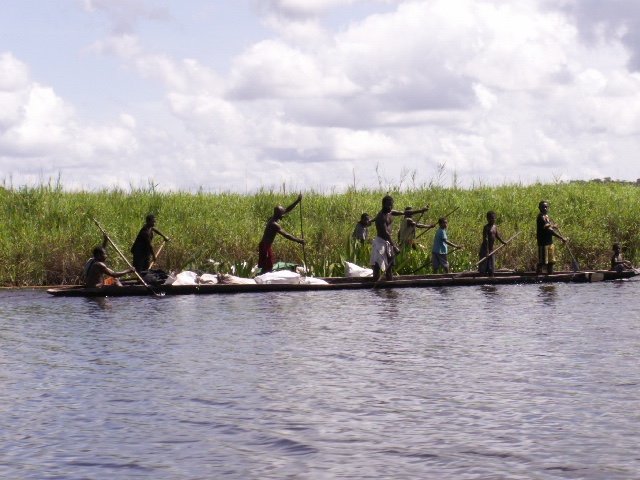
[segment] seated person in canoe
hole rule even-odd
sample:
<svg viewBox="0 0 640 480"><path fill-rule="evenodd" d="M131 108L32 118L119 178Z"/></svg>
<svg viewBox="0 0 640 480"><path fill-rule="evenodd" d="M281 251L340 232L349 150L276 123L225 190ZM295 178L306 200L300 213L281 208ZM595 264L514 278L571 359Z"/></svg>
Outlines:
<svg viewBox="0 0 640 480"><path fill-rule="evenodd" d="M85 288L98 288L107 285L120 285L118 278L135 271L133 267L116 273L105 264L107 256L106 250L107 240L105 236L102 246L98 246L93 249L93 257L86 262L84 269Z"/></svg>
<svg viewBox="0 0 640 480"><path fill-rule="evenodd" d="M393 210L394 202L392 196L386 195L382 200L382 208L373 220L376 228L376 236L373 241L370 262L372 266L374 282L379 280L382 271L384 271L386 280L393 280L393 266L395 262L395 256L400 250L393 240L391 232L391 226L394 216L404 215L406 211L404 212ZM428 211L428 206L424 208L416 210L408 210L410 215Z"/></svg>
<svg viewBox="0 0 640 480"><path fill-rule="evenodd" d="M143 272L149 270L151 263L156 261L156 255L153 248L152 242L155 233L163 237L165 242L171 240L155 227L156 220L154 215L150 214L145 217L145 223L139 232L130 250L133 255L133 259L132 263L137 272Z"/></svg>
<svg viewBox="0 0 640 480"><path fill-rule="evenodd" d="M613 254L611 258L611 270L615 271L620 272L634 269L630 261L624 260L620 243L617 242L613 244Z"/></svg>
<svg viewBox="0 0 640 480"><path fill-rule="evenodd" d="M288 239L304 245L305 241L286 232L278 222L288 213L295 208L302 199L302 194L300 193L296 200L286 208L280 205L276 206L272 217L268 220L264 230L263 236L259 244L258 249L259 258L258 261L258 266L261 270L261 273L266 273L272 271L275 261L275 257L272 249L272 245L275 240L276 235L279 234Z"/></svg>

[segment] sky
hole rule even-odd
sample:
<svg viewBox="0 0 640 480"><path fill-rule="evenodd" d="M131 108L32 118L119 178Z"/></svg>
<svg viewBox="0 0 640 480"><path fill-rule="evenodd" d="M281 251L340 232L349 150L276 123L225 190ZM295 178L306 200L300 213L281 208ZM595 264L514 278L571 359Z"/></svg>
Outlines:
<svg viewBox="0 0 640 480"><path fill-rule="evenodd" d="M66 189L153 188L165 191L253 192L260 189L340 191L350 187L392 189L433 185L465 187L606 178L635 181L640 175L636 154L640 151L640 1L630 0L3 0L0 18L0 183L13 188L59 180Z"/></svg>

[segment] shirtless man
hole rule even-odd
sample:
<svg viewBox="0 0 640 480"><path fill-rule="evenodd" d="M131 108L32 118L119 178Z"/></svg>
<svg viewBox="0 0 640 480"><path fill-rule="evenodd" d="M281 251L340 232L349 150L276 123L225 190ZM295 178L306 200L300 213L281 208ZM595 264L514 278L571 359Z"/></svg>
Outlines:
<svg viewBox="0 0 640 480"><path fill-rule="evenodd" d="M302 199L302 194L299 194L296 200L286 208L280 205L275 207L273 216L268 220L261 240L258 247L259 258L258 265L262 273L270 272L273 268L275 257L272 249L272 245L277 234L279 234L288 239L304 245L305 241L290 234L285 231L278 222L288 213L295 208Z"/></svg>
<svg viewBox="0 0 640 480"><path fill-rule="evenodd" d="M377 235L373 241L370 262L373 269L373 276L374 282L378 281L382 271L384 271L386 280L393 280L393 267L395 260L395 256L400 250L393 240L391 230L391 225L393 221L393 216L398 216L407 214L411 215L428 211L429 206L416 210L406 210L404 212L393 210L394 201L391 196L387 195L382 199L382 208L376 216L374 220Z"/></svg>
<svg viewBox="0 0 640 480"><path fill-rule="evenodd" d="M120 272L116 272L106 266L105 262L107 257L105 246L106 244L106 238L102 246L98 246L93 249L93 257L86 264L84 268L85 284L85 288L98 288L103 286L105 275L114 278L118 278L130 273L136 272L134 268L129 268Z"/></svg>

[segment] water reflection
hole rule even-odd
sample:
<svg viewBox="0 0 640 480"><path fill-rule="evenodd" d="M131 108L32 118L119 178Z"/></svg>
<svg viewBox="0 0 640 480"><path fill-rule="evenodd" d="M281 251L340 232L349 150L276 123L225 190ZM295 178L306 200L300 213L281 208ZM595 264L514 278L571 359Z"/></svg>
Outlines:
<svg viewBox="0 0 640 480"><path fill-rule="evenodd" d="M433 290L444 297L446 297L450 296L452 292L450 287L442 286L444 287L437 287L433 288Z"/></svg>
<svg viewBox="0 0 640 480"><path fill-rule="evenodd" d="M488 299L493 301L498 294L498 287L494 285L484 285L480 287L482 292L487 298Z"/></svg>
<svg viewBox="0 0 640 480"><path fill-rule="evenodd" d="M84 299L89 308L89 313L92 313L107 310L112 310L113 306L110 298L104 297L88 297Z"/></svg>
<svg viewBox="0 0 640 480"><path fill-rule="evenodd" d="M378 301L377 303L382 307L380 313L391 319L397 318L399 316L401 309L401 294L398 290L388 289L374 289L373 291Z"/></svg>
<svg viewBox="0 0 640 480"><path fill-rule="evenodd" d="M541 298L544 304L553 305L557 298L557 286L554 284L543 284L539 286L539 292L538 297Z"/></svg>

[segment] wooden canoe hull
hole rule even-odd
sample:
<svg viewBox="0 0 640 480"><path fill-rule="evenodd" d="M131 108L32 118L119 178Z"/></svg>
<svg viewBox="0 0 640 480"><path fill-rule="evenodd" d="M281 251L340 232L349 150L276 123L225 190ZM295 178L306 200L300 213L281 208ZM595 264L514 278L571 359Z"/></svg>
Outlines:
<svg viewBox="0 0 640 480"><path fill-rule="evenodd" d="M244 293L277 292L321 291L334 290L417 288L459 286L547 283L583 283L626 279L637 275L634 271L617 272L613 271L582 271L578 272L560 272L549 275L537 275L533 272L500 272L492 276L485 276L471 272L448 274L412 276L397 276L393 281L380 281L374 284L371 278L348 278L344 277L326 278L327 284L212 284L175 286L171 285L161 285L148 288L142 285L110 286L98 288L86 288L79 286L64 286L47 289L48 293L54 296L99 297L148 296L154 293L162 295L213 294Z"/></svg>

